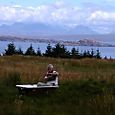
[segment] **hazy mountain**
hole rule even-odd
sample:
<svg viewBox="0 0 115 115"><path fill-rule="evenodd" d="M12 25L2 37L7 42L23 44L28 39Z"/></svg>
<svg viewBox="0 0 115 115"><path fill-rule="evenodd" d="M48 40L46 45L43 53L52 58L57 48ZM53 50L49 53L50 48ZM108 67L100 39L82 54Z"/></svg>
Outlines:
<svg viewBox="0 0 115 115"><path fill-rule="evenodd" d="M29 36L31 35L35 36L40 35L60 35L65 34L69 35L76 34L95 34L97 33L93 31L93 30L86 26L80 25L73 28L67 27L68 26L55 25L54 27L54 25L39 23L15 23L11 25L1 25L0 28L0 34L3 35L25 35Z"/></svg>
<svg viewBox="0 0 115 115"><path fill-rule="evenodd" d="M97 33L90 28L86 26L80 25L76 26L75 28L71 29L70 28L70 33L73 34L95 34Z"/></svg>

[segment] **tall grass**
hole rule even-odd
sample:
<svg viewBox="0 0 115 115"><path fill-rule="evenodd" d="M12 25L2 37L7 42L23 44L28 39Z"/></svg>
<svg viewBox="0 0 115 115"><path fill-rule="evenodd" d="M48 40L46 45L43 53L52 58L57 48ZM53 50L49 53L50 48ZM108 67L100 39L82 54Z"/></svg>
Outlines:
<svg viewBox="0 0 115 115"><path fill-rule="evenodd" d="M37 114L44 115L93 115L91 114L98 115L114 115L115 113L115 98L114 94L115 90L114 86L115 80L115 60L108 60L86 59L79 60L69 59L59 59L40 57L36 57L12 56L9 56L5 57L0 57L0 115L5 115L3 114L10 115L39 115ZM20 95L19 96L18 91L15 87L15 84L32 83L36 83L41 80L47 70L47 64L52 63L57 71L60 73L60 88L56 91L50 94L34 95Z"/></svg>
<svg viewBox="0 0 115 115"><path fill-rule="evenodd" d="M106 80L112 82L114 82L115 74L114 67L115 69L115 61L104 60L88 59L77 60L71 59L56 59L52 58L36 57L32 57L16 56L12 56L10 57L0 57L0 71L1 77L7 76L8 74L12 72L16 72L19 73L21 78L23 82L35 82L41 79L44 75L47 70L47 65L50 63L52 63L55 67L56 70L59 71L60 75L60 80L67 80L82 79L93 78L102 80Z"/></svg>

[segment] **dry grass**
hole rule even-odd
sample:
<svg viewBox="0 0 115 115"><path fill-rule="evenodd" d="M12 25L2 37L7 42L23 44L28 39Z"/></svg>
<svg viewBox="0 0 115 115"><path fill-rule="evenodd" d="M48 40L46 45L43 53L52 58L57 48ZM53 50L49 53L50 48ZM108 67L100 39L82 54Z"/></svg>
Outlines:
<svg viewBox="0 0 115 115"><path fill-rule="evenodd" d="M105 60L87 59L78 60L70 59L58 59L52 58L38 57L34 57L14 56L8 57L0 57L0 77L3 77L8 76L9 73L15 72L19 73L21 78L23 82L30 82L32 83L41 80L47 70L47 66L50 62L51 63L55 66L55 68L60 74L60 79L61 81L64 80L86 79L93 78L100 80L106 80L112 82L114 82L115 80L115 70L114 72L115 64L115 60Z"/></svg>

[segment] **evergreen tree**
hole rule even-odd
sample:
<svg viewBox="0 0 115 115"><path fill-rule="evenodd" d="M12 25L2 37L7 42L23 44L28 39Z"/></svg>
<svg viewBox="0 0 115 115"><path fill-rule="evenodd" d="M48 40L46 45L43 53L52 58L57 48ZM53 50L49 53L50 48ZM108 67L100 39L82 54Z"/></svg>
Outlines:
<svg viewBox="0 0 115 115"><path fill-rule="evenodd" d="M9 43L11 44L8 44L8 48L5 50L5 55L11 55L16 54L16 49L13 43Z"/></svg>
<svg viewBox="0 0 115 115"><path fill-rule="evenodd" d="M87 50L86 55L86 57L90 58L91 56L90 52L91 51Z"/></svg>
<svg viewBox="0 0 115 115"><path fill-rule="evenodd" d="M92 48L91 51L91 58L93 58L95 53L94 54L94 50Z"/></svg>
<svg viewBox="0 0 115 115"><path fill-rule="evenodd" d="M98 59L101 59L101 57L99 49L98 49L95 57Z"/></svg>
<svg viewBox="0 0 115 115"><path fill-rule="evenodd" d="M25 55L36 55L36 54L33 48L32 43L29 48L26 50Z"/></svg>
<svg viewBox="0 0 115 115"><path fill-rule="evenodd" d="M76 54L77 52L75 48L72 48L71 52L72 58L76 57Z"/></svg>
<svg viewBox="0 0 115 115"><path fill-rule="evenodd" d="M87 54L87 51L85 50L84 49L83 56L81 57L86 58Z"/></svg>
<svg viewBox="0 0 115 115"><path fill-rule="evenodd" d="M76 50L75 48L72 48L71 53L71 57L74 58L80 58L79 49Z"/></svg>
<svg viewBox="0 0 115 115"><path fill-rule="evenodd" d="M41 56L42 55L39 47L38 46L37 55L37 56Z"/></svg>
<svg viewBox="0 0 115 115"><path fill-rule="evenodd" d="M65 46L59 43L57 43L53 49L53 56L56 57L67 58L69 55L69 53L65 47Z"/></svg>
<svg viewBox="0 0 115 115"><path fill-rule="evenodd" d="M51 43L49 43L46 50L44 55L48 57L52 57L52 48L50 44Z"/></svg>
<svg viewBox="0 0 115 115"><path fill-rule="evenodd" d="M20 47L16 52L16 54L23 55L23 52Z"/></svg>
<svg viewBox="0 0 115 115"><path fill-rule="evenodd" d="M103 58L107 60L108 59L106 55L105 57Z"/></svg>

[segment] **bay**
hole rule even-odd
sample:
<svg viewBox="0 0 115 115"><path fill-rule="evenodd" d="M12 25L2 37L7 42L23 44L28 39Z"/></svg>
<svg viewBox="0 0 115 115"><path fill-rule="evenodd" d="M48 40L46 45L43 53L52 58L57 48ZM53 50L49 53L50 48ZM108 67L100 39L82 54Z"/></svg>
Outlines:
<svg viewBox="0 0 115 115"><path fill-rule="evenodd" d="M87 50L91 51L93 49L95 51L99 49L99 50L101 54L101 56L103 59L106 55L108 58L112 57L110 58L115 58L115 47L98 47L86 46L65 46L70 52L72 48L75 47L77 50L78 48L80 52L84 52L82 51ZM18 42L13 42L14 44L16 47L16 49L19 49L20 48L25 52L30 45L32 44L33 47L36 52L38 48L39 47L42 53L44 53L46 49L48 44L46 43L38 43L32 42L34 43L30 42L22 42L16 41ZM5 53L5 49L7 49L8 44L11 43L12 43L12 42L6 41L0 41L0 53ZM52 47L56 46L54 45L56 44L51 44Z"/></svg>

